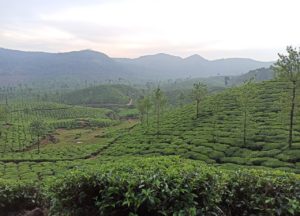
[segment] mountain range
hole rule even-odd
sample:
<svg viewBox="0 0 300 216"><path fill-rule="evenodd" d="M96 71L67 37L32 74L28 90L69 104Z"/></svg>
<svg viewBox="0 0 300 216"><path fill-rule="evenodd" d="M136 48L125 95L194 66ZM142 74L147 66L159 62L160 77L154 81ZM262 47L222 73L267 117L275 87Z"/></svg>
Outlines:
<svg viewBox="0 0 300 216"><path fill-rule="evenodd" d="M100 81L104 82L110 80L124 79L134 81L159 80L185 78L206 77L220 75L239 75L258 68L268 67L274 62L263 62L245 58L233 58L213 60L207 60L199 55L195 55L185 58L162 53L153 55L148 55L133 59L125 58L112 58L103 53L91 50L84 50L60 53L30 52L0 48L0 85L9 84L16 84L20 83L53 79L62 80L71 79L75 80Z"/></svg>

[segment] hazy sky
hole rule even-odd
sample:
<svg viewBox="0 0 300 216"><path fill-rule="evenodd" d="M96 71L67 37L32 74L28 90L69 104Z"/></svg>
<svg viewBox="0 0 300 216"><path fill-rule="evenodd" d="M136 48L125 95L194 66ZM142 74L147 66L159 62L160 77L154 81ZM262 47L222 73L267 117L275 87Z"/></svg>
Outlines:
<svg viewBox="0 0 300 216"><path fill-rule="evenodd" d="M91 49L103 52L113 57L136 57L142 55L164 52L185 57L192 54L199 54L206 58L211 59L233 57L248 57L260 60L276 60L278 52L283 52L287 45L300 46L300 33L299 22L300 0L0 0L0 47L25 50L33 50L57 52L84 49Z"/></svg>

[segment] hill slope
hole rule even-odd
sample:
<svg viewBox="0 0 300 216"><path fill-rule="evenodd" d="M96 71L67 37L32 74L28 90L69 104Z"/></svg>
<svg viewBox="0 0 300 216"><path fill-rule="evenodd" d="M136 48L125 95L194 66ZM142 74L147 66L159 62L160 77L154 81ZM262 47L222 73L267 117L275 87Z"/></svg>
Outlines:
<svg viewBox="0 0 300 216"><path fill-rule="evenodd" d="M66 94L62 96L62 99L64 103L71 104L75 104L106 105L104 104L110 105L108 104L115 105L125 105L129 102L131 98L137 98L139 94L140 96L139 90L136 89L132 87L125 85L98 85L100 86L91 87L79 90L76 90Z"/></svg>
<svg viewBox="0 0 300 216"><path fill-rule="evenodd" d="M287 91L287 84L269 81L256 85L255 101L250 104L252 110L249 110L247 126L246 144L243 143L243 114L241 107L237 101L238 95L238 88L228 89L222 93L210 96L202 104L201 116L195 120L195 106L191 105L169 112L165 113L160 128L160 135L156 136L155 122L153 120L149 128L141 126L137 127L129 134L121 139L103 154L114 156L127 155L180 155L184 157L213 163L224 164L228 166L237 165L270 167L300 172L300 138L299 133L300 129L299 124L295 124L294 139L294 143L291 149L287 148L287 132L286 122L288 114L282 106L282 93ZM300 117L299 111L296 118Z"/></svg>

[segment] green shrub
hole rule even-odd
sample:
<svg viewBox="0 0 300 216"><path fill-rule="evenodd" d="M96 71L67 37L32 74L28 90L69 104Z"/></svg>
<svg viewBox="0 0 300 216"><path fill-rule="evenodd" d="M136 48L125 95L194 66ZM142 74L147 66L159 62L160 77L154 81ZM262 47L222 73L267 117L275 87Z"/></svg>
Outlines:
<svg viewBox="0 0 300 216"><path fill-rule="evenodd" d="M35 185L28 183L24 183L0 179L0 215L4 215L8 212L12 211L16 211L26 209L31 209L37 206L41 205L41 199L40 192L36 185Z"/></svg>
<svg viewBox="0 0 300 216"><path fill-rule="evenodd" d="M193 215L300 215L300 187L299 176L278 171L249 170L245 169L236 171L215 168L196 161L184 160L177 157L157 157L159 158L133 159L122 159L118 162L108 163L99 167L83 171L78 170L69 173L62 178L54 180L47 189L48 200L51 200L51 213L65 215Z"/></svg>
<svg viewBox="0 0 300 216"><path fill-rule="evenodd" d="M221 207L226 215L296 215L300 214L300 179L293 176L286 176L288 175L279 176L274 173L260 170L249 170L247 171L238 171L229 176L227 187L223 194Z"/></svg>

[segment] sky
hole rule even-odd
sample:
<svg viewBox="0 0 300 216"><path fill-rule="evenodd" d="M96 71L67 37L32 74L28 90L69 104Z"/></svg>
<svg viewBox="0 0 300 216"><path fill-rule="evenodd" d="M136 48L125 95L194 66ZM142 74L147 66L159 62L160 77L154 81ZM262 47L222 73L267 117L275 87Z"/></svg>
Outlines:
<svg viewBox="0 0 300 216"><path fill-rule="evenodd" d="M61 52L86 49L90 49L103 52L112 57L126 57L133 58L144 55L159 53L166 53L183 57L198 54L208 59L239 57L251 58L263 61L272 61L277 59L277 53L284 53L287 45L300 46L299 10L300 6L300 0L50 0L0 0L0 47L4 48L33 51Z"/></svg>

